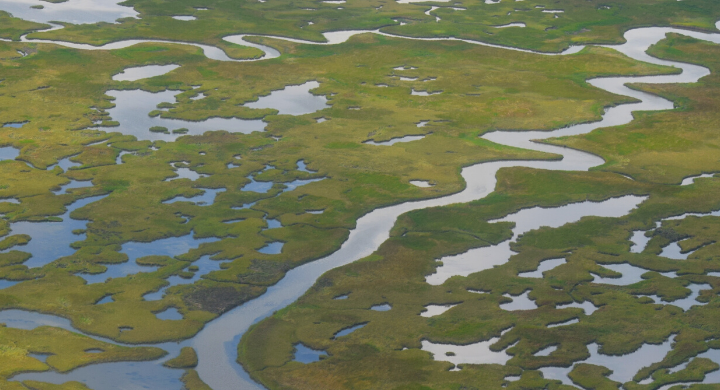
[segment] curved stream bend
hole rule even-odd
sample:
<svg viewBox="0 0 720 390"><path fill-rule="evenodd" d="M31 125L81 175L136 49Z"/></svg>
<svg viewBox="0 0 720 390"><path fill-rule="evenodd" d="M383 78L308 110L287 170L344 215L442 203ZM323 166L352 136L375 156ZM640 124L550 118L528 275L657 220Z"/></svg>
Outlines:
<svg viewBox="0 0 720 390"><path fill-rule="evenodd" d="M211 322L193 338L181 344L195 347L199 357L198 371L202 379L215 390L234 389L261 389L236 362L237 355L236 348L242 334L252 325L293 302L309 289L322 274L331 269L350 263L373 253L381 243L388 239L390 230L400 215L413 210L466 202L483 198L492 192L496 183L495 177L498 170L505 167L527 167L552 170L585 171L604 162L600 157L567 148L541 144L531 141L553 137L584 134L601 127L622 125L632 121L632 112L640 110L668 110L673 108L673 103L657 96L629 89L623 85L628 82L659 83L692 83L709 74L709 70L699 66L655 59L645 53L649 46L663 39L667 33L677 33L720 44L720 34L708 34L669 28L641 28L625 33L626 44L612 47L634 59L661 65L675 66L684 70L680 75L660 76L603 78L587 80L593 85L610 92L637 98L641 102L614 107L608 110L601 121L545 132L497 132L486 134L484 138L500 144L562 155L562 161L508 161L483 163L464 168L461 173L468 186L461 192L440 198L405 203L374 210L358 220L347 241L333 254L289 271L281 281L268 289L265 294L230 311ZM100 47L62 42L31 40L35 42L57 43L64 46L91 50L124 48L140 42L169 42L153 40L135 40L112 43ZM397 37L377 31L351 31L339 33L326 33L327 44L342 43L352 35L368 32ZM244 34L224 38L228 41L258 48L266 52L265 58L273 58L280 54L276 50L243 41ZM204 45L192 44L203 49L209 58L233 61L219 48ZM407 38L422 40L459 40L452 38ZM33 379L42 380L43 373L31 374ZM300 43L319 43L272 37ZM562 54L576 52L580 48L572 48ZM93 366L100 372L104 365ZM493 46L474 41L464 42ZM525 50L501 47L505 49L525 51Z"/></svg>
<svg viewBox="0 0 720 390"><path fill-rule="evenodd" d="M616 94L634 97L641 102L610 108L599 122L578 125L547 132L497 132L486 134L483 138L505 145L563 155L562 161L509 161L482 163L462 169L462 175L468 185L462 192L440 198L406 203L374 210L357 221L357 226L339 250L326 257L293 269L277 284L269 288L265 294L234 309L208 324L191 342L199 357L198 371L202 379L215 390L234 389L263 389L248 379L247 375L235 361L237 357L236 347L241 335L252 325L293 302L309 289L321 275L329 270L355 261L371 254L389 237L389 232L400 214L419 209L468 202L482 198L493 192L496 182L496 172L503 167L528 167L553 170L584 171L605 162L601 158L587 153L567 148L536 143L531 140L583 134L598 128L625 124L632 122L632 111L669 110L675 106L672 102L657 96L628 88L624 84L630 82L655 83L692 83L711 73L708 69L700 66L657 59L646 54L647 49L664 38L667 33L677 33L720 44L720 34L707 34L671 28L642 28L628 31L625 35L627 43L619 46L609 46L635 59L650 63L681 68L683 72L678 75L659 76L602 78L587 80L592 85ZM227 357L217 353L226 350Z"/></svg>

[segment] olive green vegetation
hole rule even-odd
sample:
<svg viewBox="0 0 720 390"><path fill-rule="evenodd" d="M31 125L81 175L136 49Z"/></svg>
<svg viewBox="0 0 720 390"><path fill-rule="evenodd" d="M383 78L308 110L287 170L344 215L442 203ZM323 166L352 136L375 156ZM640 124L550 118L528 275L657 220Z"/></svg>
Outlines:
<svg viewBox="0 0 720 390"><path fill-rule="evenodd" d="M200 379L198 374L193 368L197 366L198 362L198 358L195 350L191 347L183 347L178 356L164 363L164 365L170 368L182 368L186 369L185 373L180 380L185 384L185 389L190 390L209 390L210 388Z"/></svg>
<svg viewBox="0 0 720 390"><path fill-rule="evenodd" d="M460 167L491 160L557 158L493 144L478 137L496 129L548 129L599 119L604 107L630 101L588 86L587 78L619 74L656 74L675 70L634 62L609 49L589 48L574 56L548 57L454 42L420 42L367 34L333 46L302 45L268 38L250 38L281 49L283 57L246 63L209 61L198 48L174 44L143 44L116 51L84 51L26 42L0 42L0 123L29 122L21 128L0 128L0 144L21 150L16 161L0 161L0 198L18 198L19 204L0 202L0 248L0 278L22 282L0 291L0 309L16 308L54 314L70 319L77 329L133 344L190 338L210 319L262 293L288 270L336 250L360 216L376 208L400 202L446 195L463 189ZM657 369L687 358L708 347L704 340L716 333L712 313L657 308L632 294L656 292L669 300L687 295L687 282L714 278L699 276L707 270L717 270L712 218L666 222L641 255L627 253L629 231L650 228L657 219L687 210L706 211L718 207L713 179L684 188L630 181L610 172L554 173L515 169L501 172L497 193L477 203L413 212L400 219L391 240L365 261L331 272L295 306L256 326L240 347L240 358L256 377L269 385L314 388L429 386L455 388L480 380L499 387L505 374L524 371L522 379L511 387L540 388L549 383L533 370L539 363L529 353L548 345L562 344L558 362L577 360L589 340L599 340L608 351L623 351L677 332L684 349ZM321 31L388 26L382 31L413 36L455 36L542 50L559 50L572 43L619 42L623 31L632 26L662 23L709 30L720 12L710 0L596 2L561 0L543 6L566 11L555 18L532 0L494 4L475 1L440 8L428 17L429 5L353 0L340 6L306 1L299 3L207 1L205 12L186 1L130 1L142 18L76 26L32 36L96 43L128 38L158 38L215 44L235 58L258 58L262 52L220 40L231 33L256 33L322 40ZM590 218L568 227L527 233L515 246L519 254L505 266L433 287L423 282L440 256L509 239L510 225L485 222L523 207L557 205L588 199L599 200L626 194L650 195L650 199L630 216L616 220ZM266 120L267 131L248 134L219 131L154 143L121 134L123 127L105 111L114 105L109 90L178 91L177 102L165 102L138 114L195 120L218 117ZM90 221L73 247L77 253L28 270L22 244L32 238L10 231L12 221L55 221L73 201L93 195L109 196L73 212L71 217ZM0 344L0 350L37 352L27 339L43 340L42 332L55 332L51 345L69 345L48 359L48 366L61 371L92 362L158 358L161 350L83 345L97 341L57 329L41 328L31 331L14 330ZM456 374L418 349L420 339L463 343L486 339L512 324L516 326L500 340L506 346L521 338L509 367L469 367ZM221 238L177 257L149 256L136 263L160 269L89 285L77 273L102 273L107 265L128 261L120 245L188 235ZM321 84L313 93L327 96L330 107L312 114L292 116L242 106L275 90L313 80ZM677 269L681 277L670 281L654 272L639 286L609 289L588 283L591 272L610 277L614 273L597 265L626 261L659 271ZM160 301L145 301L142 296L166 286L171 275L190 278L199 268L192 263L207 254L222 266L193 284L171 287ZM174 63L182 66L166 75L135 82L114 82L110 77L130 66ZM517 314L500 311L501 294L528 289L542 307L536 312ZM533 269L540 260L560 256L569 260L553 280L522 280L516 272ZM681 265L656 257L661 247L676 237L688 237L682 249L706 245ZM208 389L193 369L197 359L193 349L185 349L167 365L187 368L182 380L188 389ZM693 360L686 370L673 374L653 369L655 384L695 378L714 368L711 363ZM323 362L306 366L290 361L294 342L331 351ZM597 388L611 387L602 368L582 365L571 374L578 383ZM18 39L21 34L44 26L0 15L0 37ZM585 317L576 309L554 310L552 305L577 299L606 305L595 316ZM225 188L212 205L162 201L201 194L204 188ZM427 303L464 302L441 317L426 319L417 315ZM15 372L49 368L25 353L10 366ZM336 330L367 320L369 325L343 340L328 341ZM274 184L267 194L241 191L251 177ZM420 134L426 138L389 147L363 143ZM92 180L93 187L72 189L60 196L51 192L72 180ZM178 163L207 177L171 181ZM569 331L543 331L542 325L582 317ZM85 389L85 385L25 382L34 389ZM172 306L181 311L184 320L163 322L154 315ZM267 255L256 251L275 240L285 243L281 255ZM81 167L45 169L66 156ZM285 193L289 181L323 178ZM388 302L394 306L390 312L368 311L369 305ZM497 29L490 26L521 21L529 27ZM408 182L428 179L435 187L419 189ZM281 220L283 227L265 231L269 218ZM649 317L622 317L627 306ZM176 21L170 15L197 15L197 21ZM432 96L411 96L412 90L442 91ZM631 329L619 343L611 344L612 334ZM702 166L688 165L683 174L702 173ZM353 291L349 300L331 301L332 296ZM312 172L297 171L297 160L304 160ZM101 348L106 352L85 357L87 348ZM148 129L148 134L171 132L161 127ZM468 288L489 291L481 296L467 292ZM120 151L131 152L115 164ZM95 304L110 295L114 302ZM400 28L393 18L409 23Z"/></svg>
<svg viewBox="0 0 720 390"><path fill-rule="evenodd" d="M653 389L671 382L703 379L704 373L718 369L717 364L703 359L693 360L687 368L670 374L666 370L716 345L709 341L720 336L717 319L720 278L703 274L720 269L718 246L712 240L719 232L716 216L664 222L644 253L629 253L631 231L652 228L653 222L685 210L704 212L720 208L720 180L708 180L686 187L633 182L611 173L564 173L515 168L502 170L494 196L478 202L410 212L399 219L390 238L370 257L326 273L299 301L247 331L239 347L239 360L253 377L271 389L502 389L568 389L559 382L543 379L537 367L566 366L589 356L586 345L596 341L604 354L614 355L632 352L645 343L660 343L677 333L673 353L636 375L637 382L652 374L653 383L643 386L631 381L624 386L630 389ZM437 259L509 239L510 223L486 223L527 206L549 207L586 200L596 201L625 194L650 195L641 206L623 218L589 217L557 229L544 228L526 233L511 246L517 253L505 264L464 277L457 276L436 287L423 280L440 264ZM500 336L493 348L506 349L514 357L505 365L461 365L461 371L448 371L454 365L421 350L421 341L464 345ZM628 263L647 269L642 282L627 286L615 286L592 283L592 274L608 277L620 276L602 265ZM705 245L684 262L659 257L653 249L666 244L671 231L694 242L693 248ZM569 376L585 388L616 389L618 384L606 379L607 370L599 366L578 365ZM518 295L527 291L540 308L524 311L505 311L498 306L511 300L502 295ZM685 312L671 303L690 294L688 283L708 283L695 307ZM300 343L329 354L316 363L304 364L293 360L294 346ZM536 270L540 260L565 257L567 263L545 272L543 278L518 277L518 273ZM428 304L458 304L439 316L426 318L419 315ZM590 316L578 308L556 309L557 304L589 301L600 308ZM337 340L332 337L337 331L362 322L367 326ZM546 357L533 356L537 352L554 344L559 350ZM641 295L658 294L666 303L659 305ZM546 326L578 318L579 323L551 328ZM390 311L372 311L372 305L391 304ZM676 271L679 277L670 279L659 272ZM522 375L519 381L507 382L507 375ZM347 300L332 299L347 293Z"/></svg>
<svg viewBox="0 0 720 390"><path fill-rule="evenodd" d="M110 195L73 212L71 217L88 220L87 238L72 245L78 252L39 268L27 269L20 244L29 237L9 235L4 242L12 251L1 255L0 278L26 281L0 291L0 307L38 311L67 317L82 331L132 343L178 340L192 336L210 319L258 295L282 277L288 269L336 250L360 216L378 207L408 200L447 195L463 188L460 167L497 159L554 158L543 154L512 149L481 140L478 135L494 129L546 129L599 118L603 107L628 100L590 87L583 80L600 75L658 73L669 69L636 63L608 49L592 48L574 56L552 57L481 47L460 42L416 42L367 34L335 47L283 44L285 56L264 62L232 63L206 60L195 47L147 44L116 51L80 51L37 43L37 54L0 63L4 80L0 87L0 122L30 121L21 128L3 128L0 143L20 149L19 159L0 163L1 197L19 198L20 204L1 203L6 235L9 222L51 220L76 199L99 194ZM164 116L198 120L213 116L252 118L264 117L268 131L245 134L219 131L153 144L114 132L86 130L95 121L113 124L105 110L113 104L104 93L110 88L157 91L171 88L181 93ZM152 256L138 259L138 264L159 266L159 270L88 285L77 273L103 273L105 265L128 261L119 245L131 241L146 241L189 235L223 238L175 258ZM314 93L328 95L331 108L300 116L278 115L273 109L253 110L241 105L290 84L300 84L312 79L321 83ZM170 275L192 276L191 263L205 254L226 262L195 284L172 287L161 301L145 301L141 296L165 286ZM183 65L167 75L136 82L113 82L110 76L129 66L171 63ZM202 188L225 188L212 205L201 206L186 202L160 203L174 197L201 194ZM427 134L423 140L387 147L364 144L369 138L379 141L410 134ZM199 179L164 181L176 175L170 163L180 161L196 172L210 175ZM249 177L275 183L267 194L241 191ZM93 187L73 189L60 196L50 192L70 179L93 181ZM64 172L43 169L66 156L83 165ZM162 321L154 314L173 306L184 315L184 320ZM281 255L267 255L256 251L275 240L285 243ZM281 191L288 180L325 178L288 192ZM412 88L444 91L434 96L411 96ZM418 188L408 183L416 179L433 181L433 188ZM266 217L280 220L284 227L267 231ZM296 163L302 158L315 173L298 171ZM119 166L114 161L121 150L132 151ZM418 77L416 81L400 81L398 75ZM112 296L114 302L96 305L105 296ZM401 65L412 65L419 69L392 70ZM432 122L421 129L415 126L421 119ZM188 99L202 92L208 96L196 101ZM257 201L250 209L231 209ZM318 216L307 210L324 210ZM329 120L317 124L318 116ZM103 139L103 144L87 145Z"/></svg>
<svg viewBox="0 0 720 390"><path fill-rule="evenodd" d="M23 383L24 387L20 387L17 389L46 390L88 390L89 388L83 384L79 382L69 382L62 384L53 384L41 382L33 381L24 381ZM10 381L9 386L18 386L14 383ZM12 387L7 388L12 389Z"/></svg>
<svg viewBox="0 0 720 390"><path fill-rule="evenodd" d="M26 389L19 382L8 382L7 379L20 372L55 370L59 372L66 372L82 366L111 361L131 361L154 360L163 356L165 352L159 348L145 347L124 347L96 340L92 338L57 328L49 327L41 327L29 330L9 328L0 323L0 389ZM49 355L46 363L31 356L29 354ZM86 387L80 385L69 384L63 389L81 389ZM32 388L45 389L46 387L29 386Z"/></svg>
<svg viewBox="0 0 720 390"><path fill-rule="evenodd" d="M187 390L211 390L211 388L201 380L197 372L192 369L188 369L181 379L184 385Z"/></svg>
<svg viewBox="0 0 720 390"><path fill-rule="evenodd" d="M623 388L635 390L652 390L668 384L702 380L705 374L720 368L711 360L692 357L711 348L720 348L718 321L720 278L707 275L720 269L720 247L716 243L720 230L719 217L706 216L663 221L660 227L652 230L661 219L690 212L703 213L720 209L720 181L716 178L699 179L690 186L674 186L682 177L712 170L717 163L717 153L710 152L717 132L716 69L719 47L674 35L652 49L656 56L697 61L714 72L696 85L641 85L637 87L677 99L680 109L668 112L636 114L636 123L560 140L564 144L598 153L612 162L600 168L634 175L632 181L610 172L552 172L521 168L501 169L496 191L484 199L466 204L414 211L400 217L392 232L392 237L367 259L327 272L299 301L254 326L243 337L239 346L239 360L253 377L271 389L557 389L572 388L542 377L538 367L568 366L589 356L586 345L597 342L602 354L617 355L632 352L645 343L659 344L676 334L672 351L640 371ZM499 242L512 236L507 223L487 223L525 207L549 207L587 200L595 201L630 194L648 196L640 206L622 218L587 217L559 228L542 228L524 234L510 245L515 253L507 263L466 277L457 276L436 287L424 281L441 263L436 259ZM448 371L454 365L421 350L421 341L466 345L499 336L493 350L507 349L512 358L504 365L461 365L461 371ZM620 384L609 379L606 367L578 363L569 375L573 383L588 389L617 389ZM640 282L625 286L593 283L593 276L620 277L602 265L628 263L647 270ZM526 311L504 311L498 305L509 301L504 294L517 295L527 291L539 308ZM319 362L304 364L293 360L294 347L299 343L328 353ZM689 283L709 284L701 292L696 306L684 312L672 302L690 295ZM542 278L519 277L518 273L536 270L541 260L565 257L566 263L544 273ZM679 261L658 256L662 247L679 240L683 253L695 250L687 260ZM629 237L638 230L650 230L650 240L643 253L631 253ZM439 316L427 318L418 315L430 304L458 304ZM590 302L600 308L590 316L575 308L557 309L558 304ZM368 325L336 340L332 337L337 331L363 322ZM559 348L548 356L533 356L550 345ZM389 304L393 309L383 312L371 311L372 305ZM578 318L578 323L556 327L547 326ZM669 369L689 360L687 367L671 373ZM645 295L658 295L663 302L657 305ZM505 381L507 375L522 375L518 381ZM718 385L696 385L691 388L710 389ZM659 273L676 271L675 279ZM347 294L349 298L335 301L334 297ZM636 383L650 377L648 384Z"/></svg>
<svg viewBox="0 0 720 390"><path fill-rule="evenodd" d="M659 25L669 25L714 31L714 24L720 16L720 11L715 0L613 0L603 1L571 0L524 0L521 4L513 0L503 0L496 4L486 4L484 0L460 0L452 3L427 1L419 4L400 4L395 1L381 0L351 0L341 4L334 4L316 0L261 2L254 0L204 0L201 4L193 0L131 0L123 3L132 6L139 14L139 19L127 18L116 24L103 23L72 26L60 30L32 36L90 43L99 43L139 37L177 40L219 44L223 36L243 33L285 36L323 42L322 32L342 30L377 29L399 35L418 37L457 37L504 45L547 51L558 51L571 45L591 43L621 43L623 32L633 27ZM198 20L182 21L172 19L173 15L194 15ZM495 28L496 26L523 21L528 27ZM563 10L563 13L549 13L544 10ZM439 8L427 14L433 4ZM204 7L209 9L200 10L194 7Z"/></svg>
<svg viewBox="0 0 720 390"><path fill-rule="evenodd" d="M676 102L677 110L636 114L636 120L627 125L599 130L585 136L559 140L562 144L590 151L603 157L608 162L597 169L622 173L640 180L669 183L678 183L685 177L701 173L720 172L718 153L720 146L720 110L720 48L716 45L697 41L686 36L673 35L652 48L649 52L653 55L674 60L700 62L713 72L695 84L646 85L638 86L642 90L663 96Z"/></svg>
<svg viewBox="0 0 720 390"><path fill-rule="evenodd" d="M191 347L182 347L180 354L176 357L164 363L165 366L172 368L191 368L196 367L198 363L198 359L195 350Z"/></svg>
<svg viewBox="0 0 720 390"><path fill-rule="evenodd" d="M0 38L4 39L19 40L21 36L35 30L41 30L49 27L49 25L41 24L12 17L9 13L0 10ZM0 57L6 57L1 53L0 51Z"/></svg>

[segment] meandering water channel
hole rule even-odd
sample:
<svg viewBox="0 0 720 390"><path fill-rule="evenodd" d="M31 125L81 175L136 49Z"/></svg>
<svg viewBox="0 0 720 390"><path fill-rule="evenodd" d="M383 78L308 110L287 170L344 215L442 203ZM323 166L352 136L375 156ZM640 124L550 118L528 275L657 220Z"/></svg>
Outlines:
<svg viewBox="0 0 720 390"><path fill-rule="evenodd" d="M552 170L583 171L603 163L601 158L587 153L567 148L537 143L532 140L584 134L601 127L621 125L632 121L632 112L642 110L668 110L673 108L673 103L660 97L627 88L624 84L630 82L655 83L692 83L709 74L709 69L699 66L656 59L645 53L649 46L663 39L667 33L677 33L720 44L720 34L708 34L669 28L642 28L629 31L624 35L628 43L612 47L636 60L681 68L682 74L663 76L599 78L587 81L596 87L618 94L637 98L640 102L609 108L601 121L544 132L497 132L484 135L483 138L500 144L562 155L564 159L557 161L508 161L483 163L464 168L461 173L467 185L463 191L440 198L410 202L377 209L358 219L356 227L339 250L330 255L292 270L277 284L269 288L265 294L230 311L208 324L193 338L180 343L169 343L157 345L171 351L171 356L181 346L191 346L196 349L199 359L197 370L203 380L215 390L232 389L263 389L252 381L236 361L236 348L242 334L252 325L293 302L310 288L320 275L331 269L350 263L373 253L381 243L389 238L389 232L398 217L408 211L457 203L464 203L483 198L495 189L497 170L508 167L527 167ZM14 380L30 379L58 383L79 379L94 388L143 388L150 384L157 389L180 389L179 371L164 368L157 362L134 362L101 364L84 367L65 375L53 372L20 374ZM375 30L324 33L327 42L321 43L282 38L289 41L313 44L335 44L343 42L353 35L367 32L398 37ZM80 49L116 49L144 42L159 42L154 40L135 40L111 43L100 47L62 42L42 41ZM228 41L258 48L265 51L265 58L277 57L279 52L261 45L249 44L243 38L245 34L223 38ZM232 60L220 49L204 45L192 44L203 49L207 57L225 61ZM33 319L37 325L56 322L56 317L20 312L25 317ZM511 50L529 51L464 40L460 41ZM406 38L429 41L460 40L455 38ZM562 54L573 54L582 47L574 47ZM620 202L623 213L630 211L625 202ZM496 261L506 261L507 251L503 253ZM11 317L2 312L0 318ZM643 200L638 197L633 206ZM590 211L582 215L597 215ZM117 370L117 374L107 375Z"/></svg>

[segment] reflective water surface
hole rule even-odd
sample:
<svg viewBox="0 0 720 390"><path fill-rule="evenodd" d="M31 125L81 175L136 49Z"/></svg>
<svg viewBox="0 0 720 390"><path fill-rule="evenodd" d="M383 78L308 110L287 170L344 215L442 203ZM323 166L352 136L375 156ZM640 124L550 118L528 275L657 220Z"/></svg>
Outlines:
<svg viewBox="0 0 720 390"><path fill-rule="evenodd" d="M57 21L75 24L90 24L100 22L115 23L117 19L129 17L137 17L138 13L131 7L119 5L122 1L118 0L69 0L62 2L54 3L36 0L0 0L0 10L6 11L19 18L42 23ZM42 4L42 9L30 8Z"/></svg>
<svg viewBox="0 0 720 390"><path fill-rule="evenodd" d="M133 67L124 69L121 73L115 75L111 78L116 81L136 81L142 79L163 75L171 71L180 67L179 65L149 65L147 66Z"/></svg>

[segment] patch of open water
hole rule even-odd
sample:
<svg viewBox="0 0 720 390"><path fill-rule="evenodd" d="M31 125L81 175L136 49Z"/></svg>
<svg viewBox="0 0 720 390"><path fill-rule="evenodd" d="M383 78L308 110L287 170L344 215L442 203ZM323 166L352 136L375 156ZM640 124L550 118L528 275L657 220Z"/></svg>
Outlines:
<svg viewBox="0 0 720 390"><path fill-rule="evenodd" d="M166 91L155 93L138 90L110 90L105 93L115 98L114 103L115 107L106 110L113 119L121 124L116 130L127 135L133 135L139 140L147 140L154 141L158 140L173 141L184 134L201 135L207 131L224 130L231 132L248 133L255 131L263 131L266 123L261 120L247 120L235 118L223 118L215 117L200 121L189 121L178 119L155 117L151 117L147 114L159 104L165 102L172 103L176 102L175 95L181 92L175 91ZM168 133L149 131L153 127L167 127ZM181 134L171 132L182 128L189 130L185 133Z"/></svg>
<svg viewBox="0 0 720 390"><path fill-rule="evenodd" d="M180 67L179 65L146 65L148 66L133 67L127 68L112 77L112 80L117 81L136 81L141 79L154 77L166 74Z"/></svg>
<svg viewBox="0 0 720 390"><path fill-rule="evenodd" d="M302 363L307 364L314 362L319 361L321 356L325 356L328 354L322 350L315 350L308 347L301 343L294 345L295 349L294 360Z"/></svg>
<svg viewBox="0 0 720 390"><path fill-rule="evenodd" d="M506 263L514 253L510 248L510 243L526 232L534 230L544 226L553 227L559 227L569 223L575 222L586 216L613 217L620 217L627 214L645 199L644 197L631 196L619 197L600 202L585 201L554 208L535 207L521 210L515 213L491 222L514 222L513 237L498 245L473 249L461 254L441 258L442 265L438 267L435 273L425 278L430 285L440 285L452 276L465 276Z"/></svg>
<svg viewBox="0 0 720 390"><path fill-rule="evenodd" d="M193 203L198 206L208 206L213 205L217 194L227 191L225 188L219 188L215 189L209 188L198 188L203 190L204 192L200 194L190 197L181 196L177 196L162 202L164 204L171 204L177 202L188 202Z"/></svg>
<svg viewBox="0 0 720 390"><path fill-rule="evenodd" d="M156 317L161 320L182 320L183 318L182 314L179 312L177 308L172 307L157 313L156 312Z"/></svg>
<svg viewBox="0 0 720 390"><path fill-rule="evenodd" d="M494 351L489 348L498 341L501 337L496 337L488 340L466 345L458 345L437 343L433 343L427 340L422 340L422 345L421 349L432 354L434 360L451 362L456 365L463 364L505 364L512 356L507 353L507 348L499 351ZM510 329L502 331L503 334Z"/></svg>
<svg viewBox="0 0 720 390"><path fill-rule="evenodd" d="M549 259L541 261L536 271L524 272L520 273L517 275L521 277L536 278L543 278L543 272L551 270L567 262L563 257L558 259Z"/></svg>
<svg viewBox="0 0 720 390"><path fill-rule="evenodd" d="M290 85L281 90L273 91L268 95L259 97L257 101L244 104L245 107L257 109L263 109L270 108L278 110L278 114L285 115L302 115L312 113L330 107L327 103L327 98L322 95L314 95L309 91L319 87L320 83L316 81L309 81L299 85Z"/></svg>
<svg viewBox="0 0 720 390"><path fill-rule="evenodd" d="M19 150L11 146L8 146L0 148L0 161L13 160L19 156Z"/></svg>
<svg viewBox="0 0 720 390"><path fill-rule="evenodd" d="M60 216L63 222L39 222L19 221L10 223L11 234L26 234L32 238L26 245L13 247L1 252L6 252L12 250L18 250L29 253L33 256L23 264L30 268L41 267L57 259L73 254L76 250L70 247L71 243L84 240L85 234L76 234L72 231L79 230L84 231L88 221L71 219L69 215L73 211L86 205L104 198L106 196L95 196L78 200L67 207L67 211Z"/></svg>
<svg viewBox="0 0 720 390"><path fill-rule="evenodd" d="M661 344L644 344L637 350L631 353L623 355L604 355L600 353L598 344L592 343L587 346L591 356L587 359L582 361L582 363L593 364L606 367L613 371L608 377L609 379L623 383L630 381L639 370L656 362L660 362L670 350L675 337L673 334L666 341ZM569 367L544 367L539 369L543 374L546 379L553 379L562 381L564 384L574 386L568 375L579 361Z"/></svg>
<svg viewBox="0 0 720 390"><path fill-rule="evenodd" d="M345 328L339 331L334 334L333 339L337 339L337 338L346 336L366 326L368 324L366 323L361 323L363 324L359 324L349 327Z"/></svg>
<svg viewBox="0 0 720 390"><path fill-rule="evenodd" d="M195 238L191 232L190 234L178 237L170 237L150 242L129 242L121 245L121 253L127 254L129 259L127 262L116 264L103 264L108 268L105 272L97 274L77 274L86 280L89 284L105 282L109 278L118 278L133 274L144 272L152 272L157 270L158 266L145 266L137 264L136 260L142 257L156 255L174 257L188 252L192 249L196 248L203 244L219 241L219 238L214 237L204 238Z"/></svg>
<svg viewBox="0 0 720 390"><path fill-rule="evenodd" d="M389 139L391 140L377 142L372 140L368 140L363 142L363 143L371 145L385 146L389 146L393 145L397 143L402 143L415 141L420 140L426 137L426 135L408 135L406 136L400 137Z"/></svg>
<svg viewBox="0 0 720 390"><path fill-rule="evenodd" d="M538 308L537 304L533 300L528 297L530 291L527 291L517 296L513 296L509 294L504 294L505 297L512 299L512 302L500 304L500 308L507 311L529 310L533 310Z"/></svg>
<svg viewBox="0 0 720 390"><path fill-rule="evenodd" d="M0 9L10 13L15 17L40 23L57 22L62 22L76 24L92 24L100 22L115 23L119 18L137 17L138 13L131 7L119 5L120 0L69 0L57 3L35 0L0 0ZM41 4L42 9L30 8Z"/></svg>
<svg viewBox="0 0 720 390"><path fill-rule="evenodd" d="M29 122L9 122L11 123L6 123L1 127L6 128L21 128L26 124Z"/></svg>
<svg viewBox="0 0 720 390"><path fill-rule="evenodd" d="M426 310L419 314L423 317L428 317L426 318L434 317L440 315L454 307L458 304L450 304L446 305L429 305L425 306Z"/></svg>

